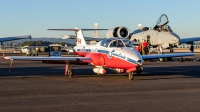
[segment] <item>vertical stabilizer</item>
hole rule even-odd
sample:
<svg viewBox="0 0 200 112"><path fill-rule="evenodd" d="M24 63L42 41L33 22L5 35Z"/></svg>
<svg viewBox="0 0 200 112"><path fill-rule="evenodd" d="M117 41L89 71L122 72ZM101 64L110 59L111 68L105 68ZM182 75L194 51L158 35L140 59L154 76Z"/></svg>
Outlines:
<svg viewBox="0 0 200 112"><path fill-rule="evenodd" d="M80 29L76 31L77 38L76 43L78 45L86 45L86 40L85 42L84 36L81 29Z"/></svg>

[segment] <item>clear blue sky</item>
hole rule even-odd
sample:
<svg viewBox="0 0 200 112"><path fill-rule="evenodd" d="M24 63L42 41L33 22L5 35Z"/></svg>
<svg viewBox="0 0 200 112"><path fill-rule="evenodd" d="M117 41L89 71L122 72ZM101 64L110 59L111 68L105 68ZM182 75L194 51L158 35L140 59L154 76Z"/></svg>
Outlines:
<svg viewBox="0 0 200 112"><path fill-rule="evenodd" d="M125 26L129 28L131 32L136 29L137 24L142 24L142 26L146 26L153 27L156 21L161 14L166 14L170 20L169 24L173 31L177 33L181 37L189 37L200 36L200 0L0 0L0 37L12 36L25 35L29 34L33 37L61 37L66 34L74 34L74 32L48 31L45 29L50 28L73 28L77 27L82 28L93 28L93 23L98 23L100 28L112 28L118 26ZM92 32L84 32L85 36L92 36ZM101 32L100 36L105 38L105 32Z"/></svg>

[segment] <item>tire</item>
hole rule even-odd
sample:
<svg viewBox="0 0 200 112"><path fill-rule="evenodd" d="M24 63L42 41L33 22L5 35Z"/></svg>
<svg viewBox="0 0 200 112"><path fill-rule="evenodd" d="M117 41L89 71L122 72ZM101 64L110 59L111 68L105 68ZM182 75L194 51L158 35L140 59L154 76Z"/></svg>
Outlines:
<svg viewBox="0 0 200 112"><path fill-rule="evenodd" d="M69 77L73 77L73 71L70 66L68 70L68 75Z"/></svg>
<svg viewBox="0 0 200 112"><path fill-rule="evenodd" d="M133 80L134 79L134 75L133 72L130 72L129 75L129 80Z"/></svg>

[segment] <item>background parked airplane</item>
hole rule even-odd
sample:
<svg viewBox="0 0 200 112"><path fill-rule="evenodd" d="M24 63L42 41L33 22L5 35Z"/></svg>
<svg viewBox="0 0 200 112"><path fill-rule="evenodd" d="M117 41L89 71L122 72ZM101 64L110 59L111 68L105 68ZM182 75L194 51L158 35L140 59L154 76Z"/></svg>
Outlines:
<svg viewBox="0 0 200 112"><path fill-rule="evenodd" d="M193 45L194 41L196 41L200 40L200 37L193 37L185 38L181 38L174 32L173 31L168 24L169 22L167 15L163 14L158 18L158 19L155 26L153 28L149 27L142 27L141 24L139 24L138 29L130 33L129 29L126 27L116 27L108 30L106 34L107 37L106 38L119 37L123 37L131 40L135 44L140 44L143 40L147 40L153 48L155 48L159 47L162 54L163 49L170 48L170 52L173 52L173 47L181 43L188 43ZM97 41L104 39L104 38L97 38L89 37L85 37L85 40L88 41L94 40ZM77 36L71 35L66 35L66 38L74 38Z"/></svg>
<svg viewBox="0 0 200 112"><path fill-rule="evenodd" d="M145 55L141 56L133 47L131 41L125 38L108 38L101 41L96 44L93 44L87 45L83 35L82 30L88 31L89 30L95 30L93 29L80 29L76 28L78 29L48 29L48 30L69 31L75 31L76 33L77 39L76 43L77 45L73 48L75 53L79 55L80 57L36 57L14 56L10 56L4 57L5 59L10 60L20 60L37 61L41 61L44 63L61 63L66 64L66 68L65 73L67 75L72 76L72 68L71 64L85 64L89 63L95 66L93 70L95 73L100 74L105 74L106 72L105 67L114 70L119 73L126 71L129 75L129 79L132 80L134 77L134 73L139 74L142 72L143 59L163 58L170 57L191 56L195 55L193 53L189 53L169 54ZM101 30L106 30L104 29L98 29Z"/></svg>
<svg viewBox="0 0 200 112"><path fill-rule="evenodd" d="M173 46L182 43L189 43L193 45L193 42L196 41L200 40L200 37L193 37L185 38L181 38L174 32L173 31L168 24L169 22L167 15L163 14L162 14L157 21L156 24L153 28L153 29L149 27L141 27L138 29L134 31L130 35L130 40L136 41L140 40L138 41L142 42L142 40L147 40L150 44L154 48L159 46L161 49L171 48L170 49L170 51L173 52Z"/></svg>

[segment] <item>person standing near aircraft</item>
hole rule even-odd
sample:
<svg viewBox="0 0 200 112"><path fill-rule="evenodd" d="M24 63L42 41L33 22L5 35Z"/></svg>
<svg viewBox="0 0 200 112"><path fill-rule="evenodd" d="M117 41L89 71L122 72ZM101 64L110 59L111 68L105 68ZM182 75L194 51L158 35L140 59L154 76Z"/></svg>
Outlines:
<svg viewBox="0 0 200 112"><path fill-rule="evenodd" d="M147 55L148 53L148 42L145 41L147 40L143 40L142 45L142 55Z"/></svg>
<svg viewBox="0 0 200 112"><path fill-rule="evenodd" d="M139 44L136 48L136 49L141 55L141 46L143 45Z"/></svg>

